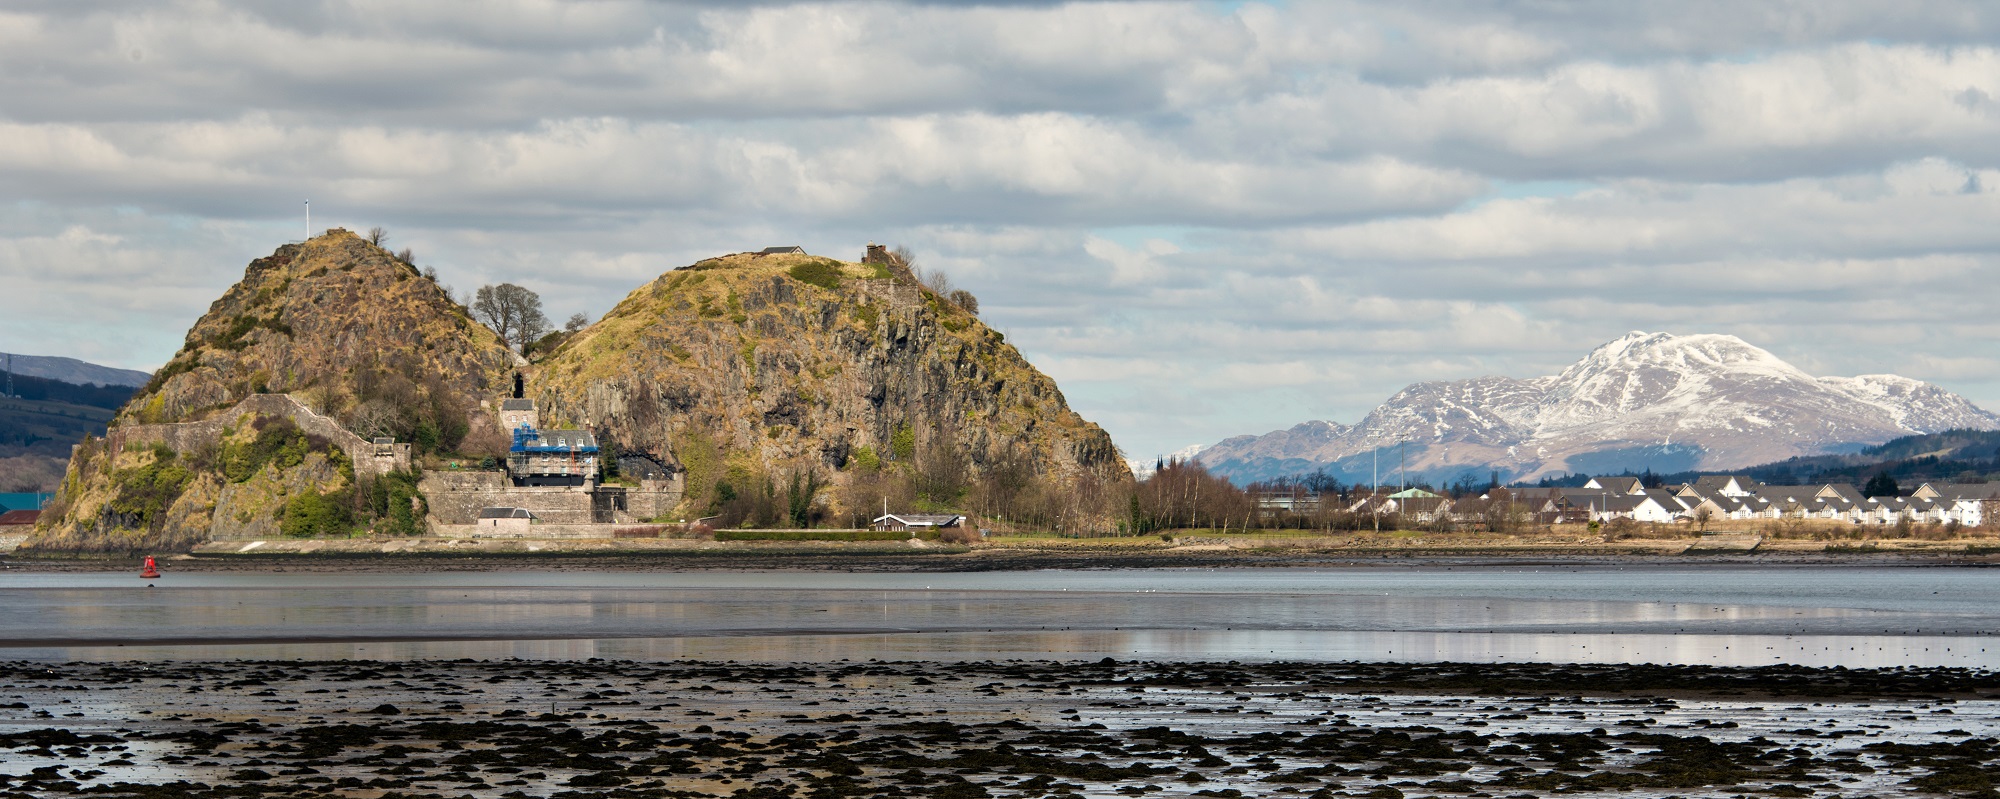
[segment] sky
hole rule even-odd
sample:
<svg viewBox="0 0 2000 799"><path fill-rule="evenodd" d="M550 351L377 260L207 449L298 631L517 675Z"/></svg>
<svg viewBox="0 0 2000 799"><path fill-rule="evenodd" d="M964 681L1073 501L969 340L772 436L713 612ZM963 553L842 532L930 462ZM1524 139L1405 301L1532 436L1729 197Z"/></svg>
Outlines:
<svg viewBox="0 0 2000 799"><path fill-rule="evenodd" d="M539 291L551 318L600 314L657 273L713 255L784 244L855 261L869 241L904 245L979 298L982 314L1136 459L1318 418L1350 423L1411 381L1549 374L1627 331L1735 334L1815 374L1898 373L2000 406L2000 4L1985 2L1407 2L731 2L384 0L13 0L0 14L0 349L151 370L177 350L185 331L253 259L304 235L307 199L314 227L381 228L458 290L511 281Z"/></svg>

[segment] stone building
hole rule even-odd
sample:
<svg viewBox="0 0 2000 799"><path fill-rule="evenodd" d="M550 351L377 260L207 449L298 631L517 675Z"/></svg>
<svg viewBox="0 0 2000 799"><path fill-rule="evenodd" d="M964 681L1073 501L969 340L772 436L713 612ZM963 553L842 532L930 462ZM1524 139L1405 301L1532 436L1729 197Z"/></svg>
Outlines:
<svg viewBox="0 0 2000 799"><path fill-rule="evenodd" d="M599 478L599 448L594 435L588 431L570 429L540 430L530 427L519 427L512 430L513 438L506 464L507 471L517 486L574 486L591 487Z"/></svg>
<svg viewBox="0 0 2000 799"><path fill-rule="evenodd" d="M502 401L500 412L500 418L503 429L510 431L523 427L535 428L539 426L538 413L533 399L511 398Z"/></svg>

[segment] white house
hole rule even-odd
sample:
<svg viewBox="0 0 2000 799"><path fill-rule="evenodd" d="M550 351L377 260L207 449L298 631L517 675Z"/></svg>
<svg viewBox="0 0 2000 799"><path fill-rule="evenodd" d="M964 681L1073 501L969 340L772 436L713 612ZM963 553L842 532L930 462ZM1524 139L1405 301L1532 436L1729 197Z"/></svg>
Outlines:
<svg viewBox="0 0 2000 799"><path fill-rule="evenodd" d="M1945 513L1946 520L1953 521L1966 526L1979 526L2000 511L2000 483L1965 484L1943 483L1939 484L1923 483L1913 493L1912 498L1931 500L1947 506Z"/></svg>
<svg viewBox="0 0 2000 799"><path fill-rule="evenodd" d="M1582 488L1606 491L1614 494L1635 495L1647 492L1640 478L1627 476L1603 477L1592 478Z"/></svg>
<svg viewBox="0 0 2000 799"><path fill-rule="evenodd" d="M880 531L896 531L915 532L959 527L964 520L964 516L949 514L886 514L873 520L871 528Z"/></svg>

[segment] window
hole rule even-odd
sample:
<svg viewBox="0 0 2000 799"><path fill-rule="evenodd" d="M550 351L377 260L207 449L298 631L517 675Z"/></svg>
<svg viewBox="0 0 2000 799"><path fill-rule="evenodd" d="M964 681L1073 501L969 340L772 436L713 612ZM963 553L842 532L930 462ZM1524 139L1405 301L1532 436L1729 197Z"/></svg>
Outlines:
<svg viewBox="0 0 2000 799"><path fill-rule="evenodd" d="M567 443L566 438L560 437L558 439L558 447L566 447Z"/></svg>

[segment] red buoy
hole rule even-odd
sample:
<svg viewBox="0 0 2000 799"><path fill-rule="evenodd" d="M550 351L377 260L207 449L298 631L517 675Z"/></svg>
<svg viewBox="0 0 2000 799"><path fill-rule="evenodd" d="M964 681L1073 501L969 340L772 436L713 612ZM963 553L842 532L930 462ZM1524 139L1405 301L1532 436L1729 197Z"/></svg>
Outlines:
<svg viewBox="0 0 2000 799"><path fill-rule="evenodd" d="M151 579L160 577L161 575L157 567L154 557L149 555L145 557L142 571L140 576L144 579Z"/></svg>

